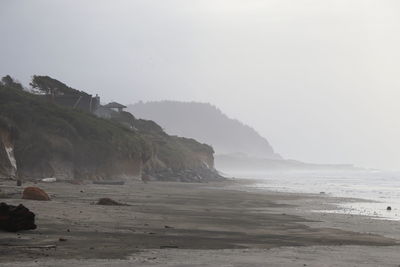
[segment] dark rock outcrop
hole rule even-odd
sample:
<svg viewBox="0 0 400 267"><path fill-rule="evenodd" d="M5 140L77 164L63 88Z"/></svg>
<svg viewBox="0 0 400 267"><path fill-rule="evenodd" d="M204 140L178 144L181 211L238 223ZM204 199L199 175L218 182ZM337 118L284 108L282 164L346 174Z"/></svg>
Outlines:
<svg viewBox="0 0 400 267"><path fill-rule="evenodd" d="M37 187L28 187L24 189L22 197L24 199L32 200L45 201L49 201L50 199L50 198L47 193L43 190Z"/></svg>
<svg viewBox="0 0 400 267"><path fill-rule="evenodd" d="M147 174L149 180L165 181L186 182L199 182L197 183L224 180L225 178L220 175L217 171L207 168L198 168L196 169L187 169L179 170L165 169L152 171Z"/></svg>
<svg viewBox="0 0 400 267"><path fill-rule="evenodd" d="M121 203L114 200L110 198L100 198L96 204L99 205L117 206L128 206L127 204Z"/></svg>
<svg viewBox="0 0 400 267"><path fill-rule="evenodd" d="M35 214L21 204L17 206L9 205L5 203L0 203L0 229L5 231L14 232L25 230L32 230L38 228L35 224Z"/></svg>

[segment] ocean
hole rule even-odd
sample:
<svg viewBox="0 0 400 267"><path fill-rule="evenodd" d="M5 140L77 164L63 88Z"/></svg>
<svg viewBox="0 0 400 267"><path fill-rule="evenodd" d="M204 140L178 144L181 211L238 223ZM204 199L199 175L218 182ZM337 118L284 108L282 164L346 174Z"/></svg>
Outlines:
<svg viewBox="0 0 400 267"><path fill-rule="evenodd" d="M377 219L400 220L400 172L374 171L364 170L362 171L291 171L263 173L245 173L235 174L235 177L255 179L257 183L248 186L264 190L280 192L323 194L336 197L353 198L359 198L367 201L353 201L346 203L332 203L337 205L337 210L323 212L333 212L349 214L370 216ZM392 207L389 212L386 207Z"/></svg>

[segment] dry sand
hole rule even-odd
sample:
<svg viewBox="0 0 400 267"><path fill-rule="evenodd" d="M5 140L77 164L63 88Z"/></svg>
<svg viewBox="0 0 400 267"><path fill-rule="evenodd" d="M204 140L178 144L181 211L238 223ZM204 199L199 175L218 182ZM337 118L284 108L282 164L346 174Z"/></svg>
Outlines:
<svg viewBox="0 0 400 267"><path fill-rule="evenodd" d="M124 186L106 185L77 185L62 183L41 183L37 185L47 191L53 199L47 202L24 200L15 198L1 200L10 204L23 204L37 214L37 230L18 233L1 232L0 266L7 266L92 266L368 266L400 266L400 260L400 222L380 221L368 217L312 212L312 210L332 209L331 203L339 200L328 196L248 191L238 190L243 186L241 181L228 181L221 183L195 184L154 182L147 184L136 182ZM108 197L130 206L100 206L92 204L102 197ZM0 187L7 191L23 190L13 186L11 182L1 182ZM36 248L41 246L57 246L50 249ZM59 241L60 237L67 241Z"/></svg>

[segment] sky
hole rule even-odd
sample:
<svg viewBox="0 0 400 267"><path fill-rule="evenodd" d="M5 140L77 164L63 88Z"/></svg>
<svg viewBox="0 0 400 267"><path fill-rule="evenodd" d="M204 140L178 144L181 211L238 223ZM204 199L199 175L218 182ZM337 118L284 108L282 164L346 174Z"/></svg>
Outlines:
<svg viewBox="0 0 400 267"><path fill-rule="evenodd" d="M217 106L226 114L251 126L268 139L276 151L286 158L318 163L352 163L358 166L400 170L400 2L395 0L151 0L0 0L0 75L10 74L26 85L33 74L47 75L60 80L73 87L94 94L98 93L104 102L112 100L127 104L139 101L172 100L209 102Z"/></svg>

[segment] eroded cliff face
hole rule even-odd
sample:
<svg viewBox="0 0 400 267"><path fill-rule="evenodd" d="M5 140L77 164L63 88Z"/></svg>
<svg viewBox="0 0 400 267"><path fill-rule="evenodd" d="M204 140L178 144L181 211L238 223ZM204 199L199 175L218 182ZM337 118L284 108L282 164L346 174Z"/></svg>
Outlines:
<svg viewBox="0 0 400 267"><path fill-rule="evenodd" d="M111 180L124 179L122 180L140 179L142 167L143 163L138 159L110 159L110 163L105 165L101 164L89 166L77 163L72 160L66 159L56 155L50 160L41 160L36 162L34 167L24 167L19 170L19 174L21 178L26 180L47 178L48 177L53 177L58 179L56 180Z"/></svg>
<svg viewBox="0 0 400 267"><path fill-rule="evenodd" d="M14 145L13 138L11 132L5 129L0 128L0 177L3 178L15 178L17 173L17 165L16 160L14 154Z"/></svg>
<svg viewBox="0 0 400 267"><path fill-rule="evenodd" d="M2 129L0 137L0 176L5 177L13 177L17 174L21 179L28 180L52 177L62 180L82 179L99 180L122 179L140 179L143 174L152 176L156 180L197 181L211 180L215 177L219 177L214 168L212 147L200 143L193 139L171 136L165 133L161 127L152 121L137 119L130 113L122 112L110 119L99 118L87 112L57 105L40 96L0 84L0 129Z"/></svg>
<svg viewBox="0 0 400 267"><path fill-rule="evenodd" d="M214 168L213 149L209 146L191 139L166 135L154 122L142 121L135 126L142 130L132 131L129 135L138 136L139 139L134 142L133 147L129 148L129 139L121 139L113 135L104 140L85 140L69 138L58 134L51 134L40 131L35 133L25 132L19 135L15 142L16 158L18 165L18 174L21 179L26 180L54 177L58 180L140 180L143 174L151 176L153 180L177 181L208 181L220 177ZM114 142L115 146L109 146L109 142ZM10 140L4 136L4 140ZM4 143L11 144L8 141Z"/></svg>
<svg viewBox="0 0 400 267"><path fill-rule="evenodd" d="M214 181L223 179L214 167L214 153L213 148L205 144L201 144L193 139L183 138L184 137L169 136L168 141L158 146L154 154L149 161L144 164L143 175L152 180L167 181L190 182L201 182ZM180 148L179 153L170 147Z"/></svg>
<svg viewBox="0 0 400 267"><path fill-rule="evenodd" d="M128 153L117 149L109 151L103 151L100 149L96 151L86 147L82 142L74 143L67 139L59 136L45 134L41 136L42 142L41 147L45 142L46 150L44 151L39 147L34 147L30 150L26 149L22 142L17 141L17 160L19 163L18 175L23 179L40 179L50 177L57 178L57 180L82 180L86 179L90 180L131 179L140 179L143 163L142 155L134 150Z"/></svg>

